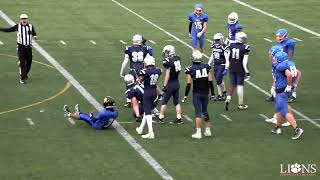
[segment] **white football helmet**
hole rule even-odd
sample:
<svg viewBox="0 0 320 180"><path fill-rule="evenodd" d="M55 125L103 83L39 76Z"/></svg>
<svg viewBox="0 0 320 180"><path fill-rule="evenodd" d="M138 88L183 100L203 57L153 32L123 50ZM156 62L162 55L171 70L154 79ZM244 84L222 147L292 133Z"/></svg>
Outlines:
<svg viewBox="0 0 320 180"><path fill-rule="evenodd" d="M195 62L202 62L202 53L198 50L197 50L193 52L192 55L192 61Z"/></svg>
<svg viewBox="0 0 320 180"><path fill-rule="evenodd" d="M238 43L246 43L247 39L247 37L246 33L242 32L239 32L235 34L235 41Z"/></svg>
<svg viewBox="0 0 320 180"><path fill-rule="evenodd" d="M222 33L218 33L214 34L213 38L214 44L222 44L224 41L224 37Z"/></svg>
<svg viewBox="0 0 320 180"><path fill-rule="evenodd" d="M141 35L137 34L133 36L132 41L133 45L142 45L142 43L143 39Z"/></svg>
<svg viewBox="0 0 320 180"><path fill-rule="evenodd" d="M165 47L164 45L163 51L164 57L169 57L174 55L175 54L175 50L174 46L170 45L166 45Z"/></svg>
<svg viewBox="0 0 320 180"><path fill-rule="evenodd" d="M150 65L154 66L155 64L155 60L153 56L147 56L149 57L145 58L145 61L144 59L146 66L152 66Z"/></svg>
<svg viewBox="0 0 320 180"><path fill-rule="evenodd" d="M129 86L135 83L135 79L134 78L131 74L128 74L124 76L124 80L126 85Z"/></svg>
<svg viewBox="0 0 320 180"><path fill-rule="evenodd" d="M237 13L235 12L231 12L228 16L228 23L231 24L235 24L238 20L239 17Z"/></svg>

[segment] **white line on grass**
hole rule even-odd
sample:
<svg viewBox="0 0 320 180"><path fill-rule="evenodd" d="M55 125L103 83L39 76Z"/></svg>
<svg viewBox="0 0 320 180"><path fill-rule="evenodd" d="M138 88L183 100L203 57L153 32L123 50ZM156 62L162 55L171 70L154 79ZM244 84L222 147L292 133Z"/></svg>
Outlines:
<svg viewBox="0 0 320 180"><path fill-rule="evenodd" d="M193 121L189 116L185 115L182 116L188 121L190 122L194 122Z"/></svg>
<svg viewBox="0 0 320 180"><path fill-rule="evenodd" d="M267 119L269 119L269 117L268 117L264 114L260 114L258 115L266 120Z"/></svg>
<svg viewBox="0 0 320 180"><path fill-rule="evenodd" d="M153 44L156 44L156 42L152 40L148 40Z"/></svg>
<svg viewBox="0 0 320 180"><path fill-rule="evenodd" d="M228 116L224 114L220 114L220 116L224 117L226 120L232 122L232 119Z"/></svg>
<svg viewBox="0 0 320 180"><path fill-rule="evenodd" d="M98 44L95 42L96 41L90 40L90 44L91 43L94 45Z"/></svg>
<svg viewBox="0 0 320 180"><path fill-rule="evenodd" d="M117 123L124 124L130 124L135 122L119 122Z"/></svg>
<svg viewBox="0 0 320 180"><path fill-rule="evenodd" d="M4 45L5 44L1 41L0 40L0 45Z"/></svg>
<svg viewBox="0 0 320 180"><path fill-rule="evenodd" d="M263 38L265 41L271 42L273 41L267 38Z"/></svg>
<svg viewBox="0 0 320 180"><path fill-rule="evenodd" d="M60 40L60 43L64 45L66 45L66 42L62 40Z"/></svg>
<svg viewBox="0 0 320 180"><path fill-rule="evenodd" d="M192 46L187 43L169 32L159 26L147 19L130 9L122 4L115 0L111 0L115 3L124 9L130 12L138 17L144 21L148 23L176 40L182 44L192 49ZM237 0L233 0L233 1L245 6L252 8L257 11L267 15L274 18L278 19L281 21L291 25L305 31L306 32L308 32L312 34L320 37L320 34L307 29L295 24L285 20L284 19L280 20L279 17L272 15L261 10L253 7L247 4ZM300 112L294 109L292 109L293 111L294 112L303 118L307 119L309 122L320 128L320 124L319 124ZM267 96L271 96L268 92L264 90L252 82L250 81L245 81L249 84L261 92L267 95ZM203 54L203 56L209 59L209 56L205 54Z"/></svg>
<svg viewBox="0 0 320 180"><path fill-rule="evenodd" d="M172 180L173 178L146 150L119 124L119 123L115 121L112 126L116 129L119 134L124 138L135 151L139 153L139 154L162 178L168 180ZM75 87L85 99L89 102L98 110L103 109L103 108L99 102L80 84L66 69L62 66L45 50L41 47L38 43L34 42L33 47L46 59ZM14 26L16 23L13 21L5 14L0 10L0 15L6 22L12 26Z"/></svg>
<svg viewBox="0 0 320 180"><path fill-rule="evenodd" d="M118 40L123 44L127 44L125 41L121 40Z"/></svg>
<svg viewBox="0 0 320 180"><path fill-rule="evenodd" d="M310 37L308 38L319 39L320 37Z"/></svg>
<svg viewBox="0 0 320 180"><path fill-rule="evenodd" d="M298 38L292 38L296 40L296 41L300 41L301 43L302 40Z"/></svg>
<svg viewBox="0 0 320 180"><path fill-rule="evenodd" d="M74 120L71 118L67 118L68 121L73 125L75 125L76 124Z"/></svg>
<svg viewBox="0 0 320 180"><path fill-rule="evenodd" d="M212 40L208 39L205 40L209 42L212 44L214 42Z"/></svg>
<svg viewBox="0 0 320 180"><path fill-rule="evenodd" d="M29 125L33 126L34 124L34 123L31 118L26 118L26 119L29 124Z"/></svg>

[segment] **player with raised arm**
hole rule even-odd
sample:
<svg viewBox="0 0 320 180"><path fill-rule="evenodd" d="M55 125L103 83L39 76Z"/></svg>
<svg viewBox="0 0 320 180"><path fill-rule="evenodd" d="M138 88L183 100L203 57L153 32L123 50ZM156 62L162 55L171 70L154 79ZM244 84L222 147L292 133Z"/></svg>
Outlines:
<svg viewBox="0 0 320 180"><path fill-rule="evenodd" d="M156 67L155 64L155 60L152 56L148 56L145 60L146 68L140 71L139 74L139 78L140 82L142 82L144 86L143 103L144 115L141 123L139 127L135 128L138 134L142 134L145 124L147 123L148 129L149 130L147 134L143 135L142 136L142 138L150 139L154 139L154 133L152 125L152 112L154 105L155 101L157 101L158 94L157 93L157 85L159 78L162 74L162 70L161 69Z"/></svg>
<svg viewBox="0 0 320 180"><path fill-rule="evenodd" d="M272 131L272 133L277 134L281 134L282 120L283 117L285 117L292 127L294 132L292 138L294 140L299 139L300 137L303 133L303 129L299 128L295 119L293 115L290 111L289 109L291 108L288 104L288 97L290 97L292 90L292 83L294 78L297 74L295 66L293 61L288 60L288 56L287 53L283 52L277 52L273 58L273 62L276 67L275 76L275 89L276 93L275 102L275 109L277 121L277 125L275 127Z"/></svg>
<svg viewBox="0 0 320 180"><path fill-rule="evenodd" d="M229 49L229 54L227 55L226 62L225 70L223 72L224 75L227 75L229 71L230 81L230 86L228 90L227 95L225 102L225 109L227 112L229 108L229 104L231 100L231 97L237 87L238 103L238 108L239 110L243 110L248 108L248 106L244 104L244 90L243 86L245 81L249 80L250 76L250 75L248 67L248 61L250 49L250 46L247 44L245 44L247 40L247 36L244 32L240 32L236 34L236 36L235 43L229 44L231 45L227 48Z"/></svg>
<svg viewBox="0 0 320 180"><path fill-rule="evenodd" d="M211 67L208 64L202 63L202 54L199 50L192 53L192 62L193 62L192 66L185 68L185 72L187 76L187 83L184 100L186 100L188 95L191 88L191 84L193 84L193 103L195 111L196 116L195 121L196 133L192 134L192 138L198 139L202 139L201 127L202 121L202 117L204 118L205 126L204 136L208 137L211 136L210 124L210 120L207 107L208 105L209 97L208 99L209 89L212 91L213 89L212 76L210 71Z"/></svg>
<svg viewBox="0 0 320 180"><path fill-rule="evenodd" d="M228 16L228 20L226 26L228 30L228 36L225 43L228 45L235 42L236 34L238 32L242 31L243 27L239 22L239 17L237 13L235 12L231 12Z"/></svg>
<svg viewBox="0 0 320 180"><path fill-rule="evenodd" d="M87 123L92 127L99 130L105 129L111 126L114 121L118 116L118 111L113 107L115 107L115 103L114 99L110 96L106 96L104 99L103 104L104 109L99 110L99 114L88 113L90 114L83 113L81 112L78 103L75 107L75 111L74 113L70 112L70 111L67 105L63 105L63 109L65 117L77 120L81 120L86 122Z"/></svg>
<svg viewBox="0 0 320 180"><path fill-rule="evenodd" d="M121 67L120 74L121 77L124 77L124 70L129 62L130 62L130 69L129 74L133 75L134 78L137 78L137 72L143 69L144 67L144 61L147 56L151 56L152 52L148 46L143 45L143 37L140 35L137 34L133 36L132 41L132 46L127 46L125 50L125 54L123 62ZM129 99L127 99L127 101L125 105L124 106L129 108L131 107L131 103Z"/></svg>
<svg viewBox="0 0 320 180"><path fill-rule="evenodd" d="M198 46L198 41L199 43L199 50L202 52L204 46L205 38L205 33L207 28L208 16L207 14L203 13L203 5L201 4L196 4L194 8L194 12L193 12L188 15L188 19L192 25L190 29L190 25L189 24L189 29L191 32L192 43L193 51L197 50Z"/></svg>
<svg viewBox="0 0 320 180"><path fill-rule="evenodd" d="M219 95L215 98L220 101L224 101L226 97L226 89L225 85L223 81L223 72L225 68L226 58L228 54L228 47L224 42L224 38L222 34L223 33L216 33L213 37L213 42L211 47L212 49L212 53L208 63L211 67L213 67L214 76L217 84L218 93Z"/></svg>
<svg viewBox="0 0 320 180"><path fill-rule="evenodd" d="M176 119L170 122L170 124L182 124L181 107L179 101L179 91L180 89L179 76L181 69L181 58L180 56L176 54L174 46L170 45L166 45L163 49L164 60L163 61L163 65L166 69L164 82L163 85L163 92L164 92L161 109L158 118L160 122L163 122L165 112L167 111L167 104L171 97L173 98L173 103L175 107L176 111Z"/></svg>

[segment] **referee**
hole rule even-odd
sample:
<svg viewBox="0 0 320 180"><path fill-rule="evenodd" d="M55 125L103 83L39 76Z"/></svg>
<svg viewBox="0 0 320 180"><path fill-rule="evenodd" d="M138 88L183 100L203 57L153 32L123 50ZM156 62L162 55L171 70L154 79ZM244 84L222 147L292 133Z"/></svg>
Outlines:
<svg viewBox="0 0 320 180"><path fill-rule="evenodd" d="M21 84L25 84L28 79L28 74L31 68L32 60L32 38L36 39L37 38L35 30L33 26L34 25L29 24L28 20L28 16L25 14L21 14L20 17L20 23L10 28L0 28L0 31L5 32L17 32L17 36L18 54L19 59L20 77L20 82Z"/></svg>

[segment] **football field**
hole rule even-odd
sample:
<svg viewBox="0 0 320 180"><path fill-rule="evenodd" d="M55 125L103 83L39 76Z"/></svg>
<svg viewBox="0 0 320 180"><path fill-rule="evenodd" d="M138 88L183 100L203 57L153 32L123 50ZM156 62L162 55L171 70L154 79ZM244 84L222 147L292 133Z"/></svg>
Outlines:
<svg viewBox="0 0 320 180"><path fill-rule="evenodd" d="M204 0L200 2L189 1L155 0L150 1L134 0L76 0L72 1L54 0L0 0L0 9L3 13L0 19L0 27L9 27L5 15L17 23L19 14L27 13L38 34L38 43L45 52L33 49L33 63L29 82L24 85L19 84L16 43L16 33L0 33L0 180L28 179L33 180L125 179L136 180L165 179L216 180L251 179L319 179L320 175L301 177L280 176L280 164L316 164L319 172L320 160L320 116L319 105L320 99L318 77L320 66L320 23L320 2L316 0L293 1L289 0L276 1L272 0L241 0ZM213 126L213 137L199 140L192 139L191 135L194 131L194 123L190 121L195 118L191 92L186 103L181 104L184 117L182 125L175 126L167 123L175 118L175 112L171 100L164 124L154 124L155 140L143 140L134 130L138 126L132 115L132 109L124 108L125 98L125 84L119 74L126 46L131 44L133 34L141 34L148 39L147 45L152 46L157 66L162 67L162 48L168 44L174 45L177 53L182 56L183 69L191 64L191 41L188 35L188 25L187 14L192 12L195 3L202 3L209 18L204 54L211 56L210 41L216 32L222 32L226 37L227 31L225 26L229 12L236 11L247 35L251 50L249 58L249 65L251 76L250 82L245 84L245 101L249 108L244 111L237 111L237 96L233 97L229 112L224 111L224 102L209 102L209 113ZM271 134L272 125L265 122L265 116L273 117L274 103L264 101L271 87L271 64L268 58L268 49L276 43L275 33L278 28L286 28L289 32L289 37L296 39L295 65L303 72L297 100L292 104L298 124L305 132L301 139L296 141L291 140L292 127L284 127L282 135L278 136ZM79 103L83 112L97 112L96 100L100 103L107 94L115 98L119 112L118 124L113 128L101 131L94 130L82 121L69 121L63 116L62 107L65 103L72 107ZM181 72L180 79L181 84L180 97L184 94L185 84L185 75ZM159 85L162 86L164 74L160 79ZM60 64L65 69L57 68ZM229 78L224 81L229 85Z"/></svg>

